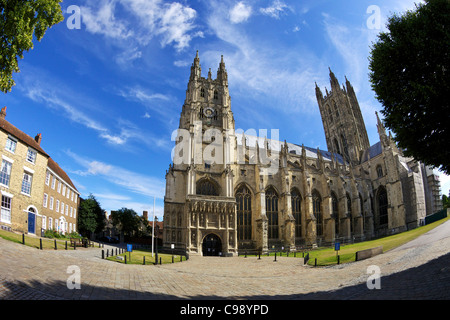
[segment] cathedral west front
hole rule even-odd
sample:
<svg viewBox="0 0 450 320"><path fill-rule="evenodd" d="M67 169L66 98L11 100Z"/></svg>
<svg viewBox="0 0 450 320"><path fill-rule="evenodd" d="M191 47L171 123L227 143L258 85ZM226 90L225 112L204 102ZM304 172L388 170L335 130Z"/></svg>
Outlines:
<svg viewBox="0 0 450 320"><path fill-rule="evenodd" d="M346 79L342 87L330 69L330 91L323 92L316 86L316 95L326 137L327 151L278 140L278 130L268 132L236 131L228 87L228 75L222 58L214 80L210 69L207 78L202 76L198 51L192 65L178 129L174 135L173 161L166 172L166 189L164 201L164 246L170 248L172 244L190 254L231 256L247 250L254 250L263 253L276 248L294 251L301 247L330 245L336 241L361 241L405 231L419 226L427 215L436 211L436 181L430 169L414 159L403 156L377 116L377 125L380 141L370 145L361 111L351 83Z"/></svg>

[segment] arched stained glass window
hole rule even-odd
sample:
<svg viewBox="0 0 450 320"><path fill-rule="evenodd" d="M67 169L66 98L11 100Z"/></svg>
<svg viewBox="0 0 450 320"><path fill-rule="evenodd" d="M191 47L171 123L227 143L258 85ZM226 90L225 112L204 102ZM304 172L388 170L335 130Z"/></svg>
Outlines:
<svg viewBox="0 0 450 320"><path fill-rule="evenodd" d="M332 208L332 215L334 216L335 222L335 237L339 237L340 229L339 217L338 204L338 200L336 195L333 191L331 194Z"/></svg>
<svg viewBox="0 0 450 320"><path fill-rule="evenodd" d="M198 195L202 195L219 196L218 191L216 186L212 181L205 179L206 180L201 180L197 183L196 190L196 194Z"/></svg>
<svg viewBox="0 0 450 320"><path fill-rule="evenodd" d="M268 220L268 239L278 239L278 196L275 190L271 187L265 192L266 202L266 213Z"/></svg>
<svg viewBox="0 0 450 320"><path fill-rule="evenodd" d="M315 190L314 190L312 194L313 209L313 213L316 219L316 232L317 236L322 236L323 234L323 218L321 204L321 197L319 193Z"/></svg>
<svg viewBox="0 0 450 320"><path fill-rule="evenodd" d="M388 223L388 199L386 189L382 186L380 186L378 192L377 198L378 204L378 212L379 224L380 226L389 224Z"/></svg>
<svg viewBox="0 0 450 320"><path fill-rule="evenodd" d="M292 213L295 220L295 237L300 237L302 236L301 227L302 222L301 219L301 197L299 192L296 188L291 191L291 199Z"/></svg>
<svg viewBox="0 0 450 320"><path fill-rule="evenodd" d="M238 230L238 240L251 240L252 236L252 219L251 198L251 194L249 190L246 186L241 186L236 193L237 211L237 216L238 222L237 220Z"/></svg>

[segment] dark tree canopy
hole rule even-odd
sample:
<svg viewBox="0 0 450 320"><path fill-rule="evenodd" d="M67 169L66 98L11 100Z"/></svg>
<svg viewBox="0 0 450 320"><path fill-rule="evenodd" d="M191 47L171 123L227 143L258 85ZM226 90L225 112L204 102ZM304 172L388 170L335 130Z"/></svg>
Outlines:
<svg viewBox="0 0 450 320"><path fill-rule="evenodd" d="M135 233L139 231L140 223L141 223L141 219L134 210L126 208L122 208L116 211L111 211L111 216L113 225L118 228L126 235L131 236Z"/></svg>
<svg viewBox="0 0 450 320"><path fill-rule="evenodd" d="M396 141L406 156L411 156L425 164L440 168L446 173L450 175L450 108L449 104L450 82L449 70L450 66L450 0L425 0L425 4L416 5L416 10L409 11L400 16L395 14L389 18L387 26L389 31L380 33L376 43L372 46L369 66L370 72L370 80L377 99L383 106L384 125L394 133Z"/></svg>
<svg viewBox="0 0 450 320"><path fill-rule="evenodd" d="M18 57L22 59L24 51L28 51L33 48L33 34L39 42L42 39L47 29L64 20L60 4L63 0L0 0L0 91L5 93L9 92L15 83L12 77L13 72L19 72L18 61Z"/></svg>
<svg viewBox="0 0 450 320"><path fill-rule="evenodd" d="M81 234L88 237L91 233L97 233L103 230L106 224L106 218L104 210L101 207L99 203L92 194L86 200L82 199L80 202L80 206L78 212L78 229Z"/></svg>

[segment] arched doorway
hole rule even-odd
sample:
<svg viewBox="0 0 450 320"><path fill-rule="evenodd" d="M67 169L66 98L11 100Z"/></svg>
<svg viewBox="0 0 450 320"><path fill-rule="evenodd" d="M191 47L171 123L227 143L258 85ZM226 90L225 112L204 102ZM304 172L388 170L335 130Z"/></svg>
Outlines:
<svg viewBox="0 0 450 320"><path fill-rule="evenodd" d="M202 248L203 256L219 256L219 253L222 252L222 244L219 236L216 235L211 233L204 237Z"/></svg>

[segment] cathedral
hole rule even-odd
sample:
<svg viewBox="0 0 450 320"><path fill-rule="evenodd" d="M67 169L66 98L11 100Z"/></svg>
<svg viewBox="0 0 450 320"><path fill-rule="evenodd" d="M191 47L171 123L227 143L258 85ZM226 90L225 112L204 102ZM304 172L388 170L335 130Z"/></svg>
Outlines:
<svg viewBox="0 0 450 320"><path fill-rule="evenodd" d="M296 250L302 247L328 246L336 242L361 241L405 231L419 226L427 214L435 213L439 194L439 183L430 169L414 159L405 157L387 132L377 114L377 125L380 141L370 145L361 111L353 87L348 80L341 86L331 70L329 74L331 88L324 95L316 83L316 95L326 137L327 151L274 139L276 132L271 132L270 138L255 131L236 132L228 86L228 75L222 57L214 80L210 68L206 79L202 75L198 51L192 65L178 129L172 137L175 142L172 156L173 160L166 173L166 188L164 200L164 228L163 241L165 248L173 246L190 254L232 256L251 249L262 253L275 249Z"/></svg>

